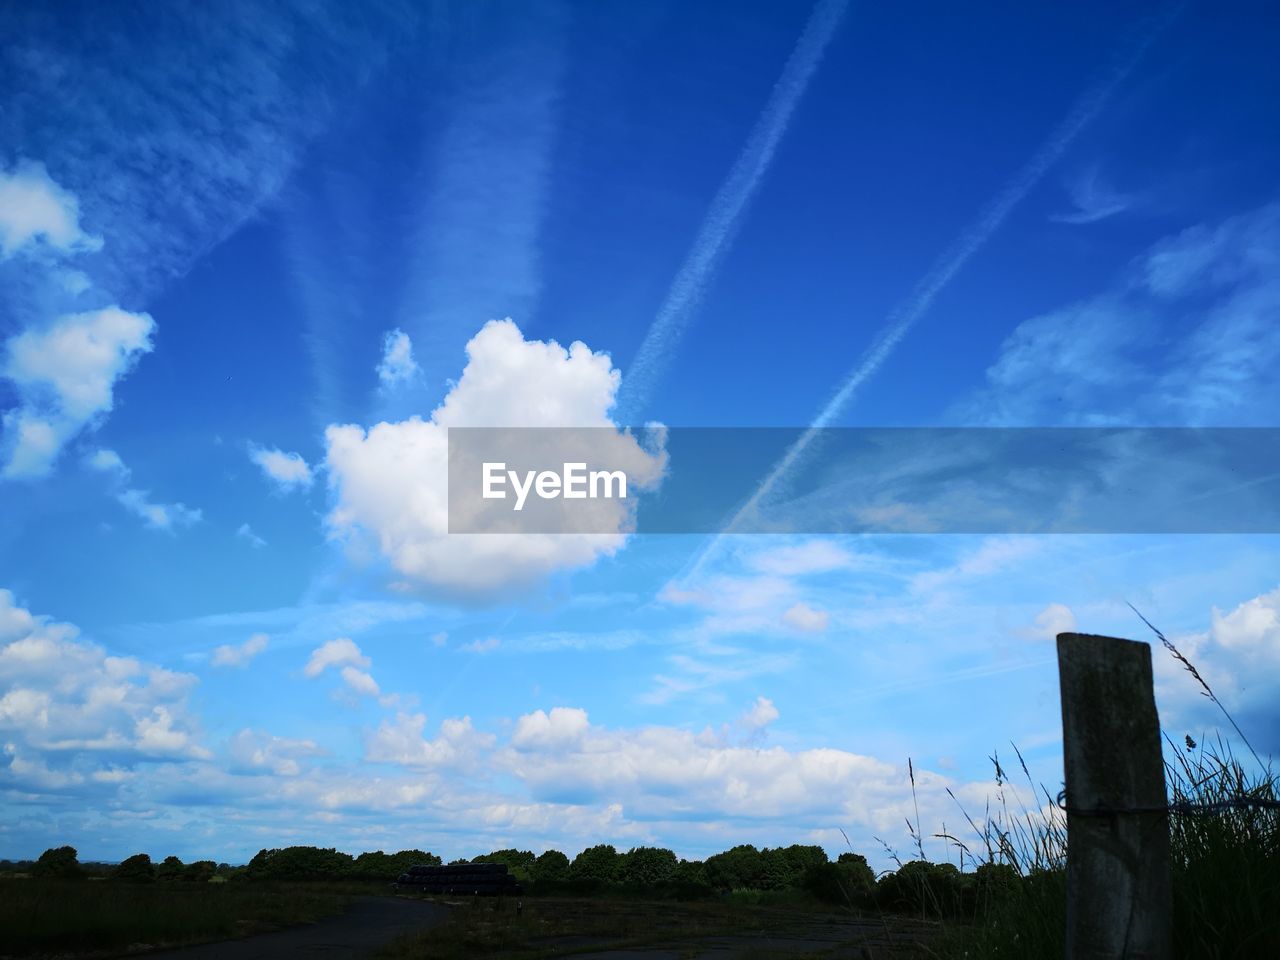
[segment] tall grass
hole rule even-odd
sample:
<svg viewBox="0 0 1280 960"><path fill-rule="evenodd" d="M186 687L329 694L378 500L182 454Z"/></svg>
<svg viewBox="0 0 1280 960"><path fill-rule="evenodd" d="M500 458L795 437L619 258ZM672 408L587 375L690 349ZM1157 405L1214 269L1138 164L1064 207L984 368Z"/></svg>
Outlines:
<svg viewBox="0 0 1280 960"><path fill-rule="evenodd" d="M1280 798L1280 779L1256 752L1197 669L1161 632L1142 618L1223 713L1247 749L1248 764L1236 758L1228 741L1218 736L1207 746L1186 735L1180 745L1167 736L1165 771L1170 808L1175 958L1218 960L1275 956L1280 949L1280 810L1239 802L1242 798L1274 802ZM952 835L943 835L971 859L977 875L984 867L1005 864L1017 875L1015 882L979 886L971 923L953 925L937 950L942 957L1062 958L1065 954L1067 817L1048 790L1036 788L1019 752L1018 760L1033 797L1044 797L1033 810L1007 794L1008 777L996 754L992 757L997 783L996 803L979 822L963 812L977 840L971 845Z"/></svg>

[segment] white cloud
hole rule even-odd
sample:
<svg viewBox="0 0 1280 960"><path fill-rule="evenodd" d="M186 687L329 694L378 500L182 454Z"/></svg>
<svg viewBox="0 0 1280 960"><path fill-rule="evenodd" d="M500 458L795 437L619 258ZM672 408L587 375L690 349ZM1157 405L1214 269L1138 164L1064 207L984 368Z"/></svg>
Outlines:
<svg viewBox="0 0 1280 960"><path fill-rule="evenodd" d="M489 638L478 639L462 645L461 649L467 652L482 654L491 652L497 649L501 644L500 638L494 637L487 637Z"/></svg>
<svg viewBox="0 0 1280 960"><path fill-rule="evenodd" d="M202 511L179 503L166 504L153 502L148 491L125 487L131 478L132 472L115 451L108 449L96 449L84 459L88 468L107 475L116 489L115 498L122 506L141 519L152 529L171 532L179 528L191 526L202 520Z"/></svg>
<svg viewBox="0 0 1280 960"><path fill-rule="evenodd" d="M475 767L485 751L491 748L497 739L493 735L476 731L469 716L458 719L451 718L442 721L439 736L429 740L424 735L426 715L398 713L394 721L383 721L376 731L366 736L365 759L372 762L392 763L412 767Z"/></svg>
<svg viewBox="0 0 1280 960"><path fill-rule="evenodd" d="M976 549L969 552L956 563L946 568L922 572L912 577L911 588L918 593L933 593L963 582L992 575L999 572L1045 548L1045 542L1041 538L1029 536L992 536L984 539Z"/></svg>
<svg viewBox="0 0 1280 960"><path fill-rule="evenodd" d="M1035 639L1052 641L1056 639L1057 634L1065 632L1075 632L1077 628L1077 622L1074 612L1066 605L1059 603L1050 603L1036 615L1034 624L1027 632L1029 636Z"/></svg>
<svg viewBox="0 0 1280 960"><path fill-rule="evenodd" d="M778 719L779 712L771 700L763 696L759 696L748 711L743 716L740 722L749 728L756 730L761 729Z"/></svg>
<svg viewBox="0 0 1280 960"><path fill-rule="evenodd" d="M446 632L441 631L432 635L430 639L432 644L437 647L443 647L447 644L448 636Z"/></svg>
<svg viewBox="0 0 1280 960"><path fill-rule="evenodd" d="M191 526L201 521L202 513L199 509L191 508L181 503L164 504L151 501L147 491L135 489L126 489L117 495L118 501L127 509L143 520L149 528L170 532L178 528Z"/></svg>
<svg viewBox="0 0 1280 960"><path fill-rule="evenodd" d="M320 755L323 751L314 741L283 738L245 727L228 741L228 754L231 760L230 769L235 772L253 774L270 774L282 777L295 777L303 773L303 768L300 759Z"/></svg>
<svg viewBox="0 0 1280 960"><path fill-rule="evenodd" d="M826 630L829 622L829 615L826 611L815 609L802 602L793 605L785 611L782 618L784 623L796 630L809 633L818 633Z"/></svg>
<svg viewBox="0 0 1280 960"><path fill-rule="evenodd" d="M237 538L245 540L256 549L264 548L268 543L253 531L248 523L243 523L237 530L235 534Z"/></svg>
<svg viewBox="0 0 1280 960"><path fill-rule="evenodd" d="M18 606L9 590L0 589L0 716L0 735L23 749L55 754L101 754L119 757L180 759L208 757L209 753L198 742L186 712L186 698L197 678L136 660L108 655L101 647L79 638L79 630L68 624L53 623Z"/></svg>
<svg viewBox="0 0 1280 960"><path fill-rule="evenodd" d="M109 449L97 449L87 456L85 462L90 468L110 475L122 481L127 481L130 475L130 471L116 452Z"/></svg>
<svg viewBox="0 0 1280 960"><path fill-rule="evenodd" d="M300 454L250 445L249 454L250 460L260 467L267 478L273 482L280 491L286 492L298 489L308 489L314 480L312 469Z"/></svg>
<svg viewBox="0 0 1280 960"><path fill-rule="evenodd" d="M1082 425L1269 426L1280 403L1280 384L1272 374L1280 360L1280 325L1274 322L1280 299L1280 203L1274 203L1211 225L1200 225L1160 241L1137 258L1115 289L1019 323L1005 340L986 374L987 385L954 409L957 416L969 423L994 426Z"/></svg>
<svg viewBox="0 0 1280 960"><path fill-rule="evenodd" d="M347 665L367 669L370 665L370 659L363 655L358 646L349 638L343 637L326 642L314 650L304 670L304 674L309 678L316 678L326 669L331 666Z"/></svg>
<svg viewBox="0 0 1280 960"><path fill-rule="evenodd" d="M253 635L243 643L239 645L220 645L215 649L211 659L211 664L216 667L238 667L246 665L266 649L269 641L268 634L258 633Z"/></svg>
<svg viewBox="0 0 1280 960"><path fill-rule="evenodd" d="M327 521L333 538L371 543L404 581L457 594L484 595L527 585L553 572L585 566L622 548L629 515L627 503L618 499L591 501L592 509L606 510L616 532L607 534L448 534L447 428L467 426L615 428L608 415L620 380L608 357L578 342L566 349L554 342L526 341L513 321L490 321L467 345L468 362L461 376L428 422L416 417L396 423L381 422L367 431L356 425L331 425L326 432L329 479L336 503ZM611 442L599 441L602 460L626 469L630 485L642 488L657 484L665 467L665 455L647 453L631 435L611 431Z"/></svg>
<svg viewBox="0 0 1280 960"><path fill-rule="evenodd" d="M518 720L510 742L518 749L542 749L566 746L579 743L589 727L587 711L577 708L555 707L548 713L540 710L521 716Z"/></svg>
<svg viewBox="0 0 1280 960"><path fill-rule="evenodd" d="M34 478L48 473L63 444L87 425L113 409L113 387L143 353L150 352L154 323L151 316L110 307L82 313L63 315L45 330L29 329L9 339L1 373L17 386L23 405L3 415L6 463L1 475L11 478Z"/></svg>
<svg viewBox="0 0 1280 960"><path fill-rule="evenodd" d="M828 539L812 539L804 542L764 550L750 556L748 561L751 566L763 573L787 577L822 573L849 568L855 564L856 558L844 548Z"/></svg>
<svg viewBox="0 0 1280 960"><path fill-rule="evenodd" d="M341 676L345 684L356 693L363 696L378 697L382 694L377 683L369 673L352 666L348 665L341 668Z"/></svg>
<svg viewBox="0 0 1280 960"><path fill-rule="evenodd" d="M378 376L383 386L390 387L413 380L420 375L420 369L413 357L411 339L406 333L399 329L394 329L386 334L384 338L382 358L377 369Z"/></svg>
<svg viewBox="0 0 1280 960"><path fill-rule="evenodd" d="M44 165L36 162L19 163L12 171L0 170L0 259L10 257L29 245L43 244L64 253L101 249L102 239L84 234L79 221L79 203L74 195L61 187L50 178Z"/></svg>

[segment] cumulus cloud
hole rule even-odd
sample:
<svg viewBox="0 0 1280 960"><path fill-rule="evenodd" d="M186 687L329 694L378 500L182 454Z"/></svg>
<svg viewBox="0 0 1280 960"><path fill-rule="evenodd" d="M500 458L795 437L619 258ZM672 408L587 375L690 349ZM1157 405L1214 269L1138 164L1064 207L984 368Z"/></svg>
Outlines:
<svg viewBox="0 0 1280 960"><path fill-rule="evenodd" d="M236 530L236 537L247 541L250 545L256 549L264 548L267 544L265 540L254 532L248 523L244 523Z"/></svg>
<svg viewBox="0 0 1280 960"><path fill-rule="evenodd" d="M1043 640L1054 640L1059 633L1077 631L1077 622L1074 613L1068 606L1060 603L1051 603L1039 612L1036 617L1033 625L1027 632L1031 638Z"/></svg>
<svg viewBox="0 0 1280 960"><path fill-rule="evenodd" d="M9 170L0 170L0 259L8 258L25 248L42 246L64 253L98 250L102 245L101 238L88 235L81 229L79 203L75 195L59 186L49 175L42 163L26 161Z"/></svg>
<svg viewBox="0 0 1280 960"><path fill-rule="evenodd" d="M365 759L372 762L392 763L410 767L474 767L484 751L491 749L497 739L494 735L476 731L469 716L443 720L437 738L429 739L424 734L427 719L425 715L398 713L394 720L383 721L376 730L366 736L365 747Z"/></svg>
<svg viewBox="0 0 1280 960"><path fill-rule="evenodd" d="M309 488L314 480L311 468L300 454L251 445L248 450L251 461L260 467L266 477L282 492Z"/></svg>
<svg viewBox="0 0 1280 960"><path fill-rule="evenodd" d="M801 632L812 633L820 633L827 629L829 621L829 615L827 611L816 609L805 603L801 602L793 605L784 612L782 619L786 625Z"/></svg>
<svg viewBox="0 0 1280 960"><path fill-rule="evenodd" d="M332 425L326 431L328 475L335 505L327 520L334 539L371 543L404 582L456 594L480 596L527 585L555 571L578 568L617 552L625 542L629 513L625 500L591 501L614 513L616 532L601 534L449 534L447 428L473 426L610 428L601 441L601 460L626 469L629 484L643 489L657 484L665 468L665 454L645 450L633 436L618 431L609 416L620 378L606 354L593 352L580 341L566 349L555 342L527 341L510 319L490 322L467 344L468 364L432 418L380 423L368 430L356 425Z"/></svg>
<svg viewBox="0 0 1280 960"><path fill-rule="evenodd" d="M415 379L420 373L420 369L413 357L411 340L408 334L397 328L387 333L384 338L382 358L377 368L379 378L383 386L389 388Z"/></svg>
<svg viewBox="0 0 1280 960"><path fill-rule="evenodd" d="M508 748L498 751L498 764L526 784L536 800L601 804L620 802L631 818L682 819L693 816L705 819L770 818L786 813L792 824L825 821L882 830L895 828L909 811L910 795L905 768L839 749L821 748L792 751L781 747L761 748L752 744L734 745L672 726L617 730L591 725L584 710L558 707L549 714L539 711L519 717ZM920 791L924 818L938 812L946 817L945 792L939 787L953 782L917 768L917 783L928 783ZM747 717L771 723L777 712L766 698L759 698ZM970 791L956 789L962 798Z"/></svg>
<svg viewBox="0 0 1280 960"><path fill-rule="evenodd" d="M381 690L373 677L367 672L349 665L341 668L340 674L346 686L359 695L374 697L381 697Z"/></svg>
<svg viewBox="0 0 1280 960"><path fill-rule="evenodd" d="M540 710L521 716L518 720L510 742L518 749L542 749L566 746L579 743L589 727L587 711L578 708L555 707L548 713Z"/></svg>
<svg viewBox="0 0 1280 960"><path fill-rule="evenodd" d="M257 633L248 638L244 643L237 645L220 645L215 649L211 659L211 664L216 667L238 667L246 665L266 649L269 642L269 636L263 633Z"/></svg>
<svg viewBox="0 0 1280 960"><path fill-rule="evenodd" d="M753 730L761 729L778 719L780 714L771 700L763 696L759 696L748 711L744 714L740 721L744 725Z"/></svg>
<svg viewBox="0 0 1280 960"><path fill-rule="evenodd" d="M279 737L246 727L229 739L227 746L227 753L230 760L229 769L235 772L253 775L271 775L283 777L295 777L303 773L302 759L320 755L324 752L314 741Z"/></svg>
<svg viewBox="0 0 1280 960"><path fill-rule="evenodd" d="M359 648L350 638L343 637L326 642L314 650L304 670L304 674L309 678L316 678L330 666L350 666L367 669L371 662L368 657L362 654Z"/></svg>
<svg viewBox="0 0 1280 960"><path fill-rule="evenodd" d="M117 758L202 758L210 755L197 739L186 711L186 698L197 678L129 658L110 656L101 647L80 638L75 626L37 617L17 605L11 592L0 588L0 733L21 750L50 754L98 753Z"/></svg>
<svg viewBox="0 0 1280 960"><path fill-rule="evenodd" d="M491 652L497 649L501 644L500 639L495 637L487 637L489 638L478 639L462 645L461 649L467 652L482 654Z"/></svg>
<svg viewBox="0 0 1280 960"><path fill-rule="evenodd" d="M0 475L11 478L34 478L48 473L64 443L86 426L113 409L113 387L143 353L150 352L154 322L148 314L131 313L114 306L87 312L63 315L45 329L29 329L8 340L1 373L16 386L22 405L3 416L5 465Z"/></svg>
<svg viewBox="0 0 1280 960"><path fill-rule="evenodd" d="M1280 587L1244 601L1226 612L1214 606L1205 631L1169 635L1172 642L1192 662L1239 724L1256 749L1263 754L1273 754L1280 749L1280 725L1277 708L1280 703ZM1178 725L1198 738L1207 729L1218 729L1230 739L1235 735L1214 705L1203 695L1200 687L1176 659L1153 643L1153 663L1157 699L1165 726Z"/></svg>

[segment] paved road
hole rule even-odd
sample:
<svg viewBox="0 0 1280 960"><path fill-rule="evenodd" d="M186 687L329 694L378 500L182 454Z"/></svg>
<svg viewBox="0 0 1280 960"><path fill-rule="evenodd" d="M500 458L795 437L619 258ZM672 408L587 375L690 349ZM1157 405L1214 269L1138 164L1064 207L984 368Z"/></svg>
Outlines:
<svg viewBox="0 0 1280 960"><path fill-rule="evenodd" d="M369 957L374 950L401 935L426 929L442 921L448 914L449 908L436 903L405 898L369 896L356 899L344 914L324 919L314 924L255 935L250 937L146 954L146 960L298 960L317 956L323 960L344 960Z"/></svg>

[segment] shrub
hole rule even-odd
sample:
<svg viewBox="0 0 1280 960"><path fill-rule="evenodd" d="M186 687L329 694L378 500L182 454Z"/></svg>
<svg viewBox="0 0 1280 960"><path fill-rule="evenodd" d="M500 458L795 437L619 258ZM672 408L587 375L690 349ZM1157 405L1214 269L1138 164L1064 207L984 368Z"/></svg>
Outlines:
<svg viewBox="0 0 1280 960"><path fill-rule="evenodd" d="M207 882L213 878L217 871L217 865L211 860L203 860L194 862L184 867L181 879L188 882Z"/></svg>
<svg viewBox="0 0 1280 960"><path fill-rule="evenodd" d="M896 871L881 878L876 891L878 902L885 911L941 917L960 916L963 912L965 879L953 864L934 864L921 859L904 864Z"/></svg>
<svg viewBox="0 0 1280 960"><path fill-rule="evenodd" d="M118 881L134 883L148 883L155 880L155 869L148 854L140 853L132 856L121 862L111 874L111 878Z"/></svg>
<svg viewBox="0 0 1280 960"><path fill-rule="evenodd" d="M825 902L862 908L874 906L876 887L875 876L864 856L845 852L835 863L826 862L811 866L802 876L800 885L812 895Z"/></svg>
<svg viewBox="0 0 1280 960"><path fill-rule="evenodd" d="M571 862L565 854L557 850L552 849L545 852L537 857L533 865L533 876L535 881L540 883L560 881L567 877Z"/></svg>
<svg viewBox="0 0 1280 960"><path fill-rule="evenodd" d="M156 879L160 881L173 881L181 879L185 868L181 860L175 856L169 856L157 866L155 871Z"/></svg>
<svg viewBox="0 0 1280 960"><path fill-rule="evenodd" d="M83 871L79 863L76 848L69 846L47 849L34 864L31 870L33 877L59 879L71 879L83 877Z"/></svg>
<svg viewBox="0 0 1280 960"><path fill-rule="evenodd" d="M333 848L324 849L306 846L296 846L280 849L262 849L248 864L245 873L248 878L254 880L329 880L344 879L350 875L354 862L352 857Z"/></svg>
<svg viewBox="0 0 1280 960"><path fill-rule="evenodd" d="M634 886L649 887L671 879L674 875L677 867L677 858L673 851L663 848L635 847L622 856L619 877L623 883Z"/></svg>
<svg viewBox="0 0 1280 960"><path fill-rule="evenodd" d="M617 879L620 862L620 857L613 845L601 844L583 850L571 863L567 874L568 879L576 881L591 881L597 883L610 883Z"/></svg>

